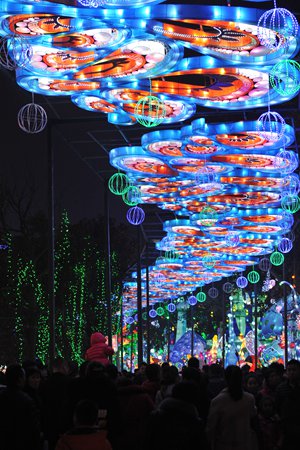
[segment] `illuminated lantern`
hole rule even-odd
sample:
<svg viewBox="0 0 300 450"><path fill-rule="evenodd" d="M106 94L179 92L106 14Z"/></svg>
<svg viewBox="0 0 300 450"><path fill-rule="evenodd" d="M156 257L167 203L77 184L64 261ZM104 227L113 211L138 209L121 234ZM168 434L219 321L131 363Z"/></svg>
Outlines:
<svg viewBox="0 0 300 450"><path fill-rule="evenodd" d="M165 253L165 258L170 262L175 262L179 259L179 255L176 251L175 249L172 249L166 252Z"/></svg>
<svg viewBox="0 0 300 450"><path fill-rule="evenodd" d="M203 184L207 184L214 183L215 181L215 173L213 169L209 167L205 166L198 170L195 176L195 181L198 186L202 185Z"/></svg>
<svg viewBox="0 0 300 450"><path fill-rule="evenodd" d="M227 283L224 283L223 287L223 291L226 293L228 293L228 294L232 292L233 288L233 284L229 282L225 282Z"/></svg>
<svg viewBox="0 0 300 450"><path fill-rule="evenodd" d="M260 276L258 272L254 270L253 270L249 272L247 276L249 282L253 284L259 283L257 282L260 280Z"/></svg>
<svg viewBox="0 0 300 450"><path fill-rule="evenodd" d="M277 63L272 69L270 73L270 82L273 89L279 94L283 96L290 96L295 94L299 91L300 87L300 67L299 63L293 60L285 59Z"/></svg>
<svg viewBox="0 0 300 450"><path fill-rule="evenodd" d="M212 256L211 256L207 255L209 256L204 256L202 260L201 261L204 267L208 268L209 269L214 267L216 263L216 259Z"/></svg>
<svg viewBox="0 0 300 450"><path fill-rule="evenodd" d="M158 272L159 273L155 273L155 275L153 279L154 283L159 287L161 287L164 282L165 284L166 279L162 273Z"/></svg>
<svg viewBox="0 0 300 450"><path fill-rule="evenodd" d="M226 246L231 247L236 247L238 246L240 241L238 233L235 231L229 231L225 238L225 240Z"/></svg>
<svg viewBox="0 0 300 450"><path fill-rule="evenodd" d="M275 158L275 167L282 173L286 174L291 173L298 167L298 163L297 158L294 152L292 151L286 150L283 148L284 149L280 149Z"/></svg>
<svg viewBox="0 0 300 450"><path fill-rule="evenodd" d="M170 237L168 236L166 236L159 242L158 247L161 250L168 251L173 249L174 247L174 245Z"/></svg>
<svg viewBox="0 0 300 450"><path fill-rule="evenodd" d="M137 121L142 125L146 127L153 127L157 126L162 123L166 116L166 108L164 102L155 96L149 95L148 96L142 97L137 103L135 107L135 116Z"/></svg>
<svg viewBox="0 0 300 450"><path fill-rule="evenodd" d="M296 17L291 12L284 8L274 8L263 13L258 22L257 29L257 35L261 45L274 50L287 47L291 38L296 38L298 31L298 23Z"/></svg>
<svg viewBox="0 0 300 450"><path fill-rule="evenodd" d="M208 291L208 295L213 299L217 298L219 293L218 289L214 287L211 287Z"/></svg>
<svg viewBox="0 0 300 450"><path fill-rule="evenodd" d="M284 261L284 255L281 253L277 251L275 251L271 254L270 258L270 262L275 266L280 266Z"/></svg>
<svg viewBox="0 0 300 450"><path fill-rule="evenodd" d="M144 221L145 217L145 213L142 208L141 208L137 206L133 206L135 207L131 207L127 212L126 216L129 223L133 225L139 225Z"/></svg>
<svg viewBox="0 0 300 450"><path fill-rule="evenodd" d="M300 181L298 175L293 174L289 174L283 179L281 192L285 195L296 195L299 193L300 189Z"/></svg>
<svg viewBox="0 0 300 450"><path fill-rule="evenodd" d="M248 281L246 277L242 276L239 276L236 281L236 285L240 288L242 289L246 287L248 285Z"/></svg>
<svg viewBox="0 0 300 450"><path fill-rule="evenodd" d="M164 309L162 307L158 307L156 310L156 312L158 316L162 316L164 313Z"/></svg>
<svg viewBox="0 0 300 450"><path fill-rule="evenodd" d="M131 324L134 322L134 318L130 316L126 318L126 323L130 325Z"/></svg>
<svg viewBox="0 0 300 450"><path fill-rule="evenodd" d="M271 265L270 260L267 258L266 257L262 258L259 262L259 267L262 271L266 272L270 269Z"/></svg>
<svg viewBox="0 0 300 450"><path fill-rule="evenodd" d="M154 318L158 315L157 314L156 310L152 308L149 312L149 316L152 318Z"/></svg>
<svg viewBox="0 0 300 450"><path fill-rule="evenodd" d="M294 218L293 214L290 213L286 211L284 211L282 215L282 221L281 225L283 229L288 229L288 230L293 226L294 222Z"/></svg>
<svg viewBox="0 0 300 450"><path fill-rule="evenodd" d="M206 294L205 293L201 291L202 292L200 292L196 295L197 301L201 303L204 302L205 302L206 298Z"/></svg>
<svg viewBox="0 0 300 450"><path fill-rule="evenodd" d="M285 121L280 114L276 112L268 111L268 112L261 114L257 121L256 125L256 129L260 136L267 140L267 141L276 142L281 139L284 133L286 124Z"/></svg>
<svg viewBox="0 0 300 450"><path fill-rule="evenodd" d="M122 198L125 203L130 206L136 206L141 200L141 194L140 190L137 186L131 185L130 185L127 190L123 195L122 193Z"/></svg>
<svg viewBox="0 0 300 450"><path fill-rule="evenodd" d="M11 34L13 35L5 35L0 38L0 65L5 68L9 70L14 70L19 67L23 67L26 63L30 61L33 51L28 39L27 39L22 36Z"/></svg>
<svg viewBox="0 0 300 450"><path fill-rule="evenodd" d="M278 245L278 250L283 253L287 253L290 252L293 247L292 241L288 238L284 237L284 239L283 237Z"/></svg>
<svg viewBox="0 0 300 450"><path fill-rule="evenodd" d="M196 305L197 303L197 299L196 297L192 295L192 297L191 295L188 299L188 303L192 306Z"/></svg>
<svg viewBox="0 0 300 450"><path fill-rule="evenodd" d="M126 193L131 184L129 179L126 174L120 173L118 172L111 176L108 182L108 185L109 189L113 194L118 195L122 195Z"/></svg>
<svg viewBox="0 0 300 450"><path fill-rule="evenodd" d="M209 206L206 206L199 212L197 222L199 225L206 226L214 226L218 216L216 210L213 208Z"/></svg>
<svg viewBox="0 0 300 450"><path fill-rule="evenodd" d="M169 303L167 307L168 311L172 313L173 311L174 313L176 309L176 305L173 303Z"/></svg>
<svg viewBox="0 0 300 450"><path fill-rule="evenodd" d="M25 105L19 110L17 118L19 127L25 132L31 134L35 134L43 131L47 124L47 116L46 112L43 107L34 103L30 103Z"/></svg>
<svg viewBox="0 0 300 450"><path fill-rule="evenodd" d="M286 211L293 214L297 212L300 208L300 199L298 196L292 195L287 195L282 198L281 203L282 208Z"/></svg>

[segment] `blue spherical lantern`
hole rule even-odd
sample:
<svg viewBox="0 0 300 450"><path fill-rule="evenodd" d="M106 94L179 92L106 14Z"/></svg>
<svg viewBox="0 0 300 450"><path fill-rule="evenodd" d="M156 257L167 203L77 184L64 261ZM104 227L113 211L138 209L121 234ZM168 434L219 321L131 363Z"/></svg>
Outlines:
<svg viewBox="0 0 300 450"><path fill-rule="evenodd" d="M274 163L275 166L278 170L279 171L284 174L289 174L296 170L298 166L298 161L296 155L293 151L285 150L284 148L279 150L279 151L276 155Z"/></svg>
<svg viewBox="0 0 300 450"><path fill-rule="evenodd" d="M240 240L238 232L234 231L229 231L226 236L225 238L225 242L226 246L231 247L237 247L239 244Z"/></svg>
<svg viewBox="0 0 300 450"><path fill-rule="evenodd" d="M290 230L294 223L294 216L290 212L284 211L282 214L282 218L281 227L285 230Z"/></svg>
<svg viewBox="0 0 300 450"><path fill-rule="evenodd" d="M192 306L196 305L197 303L197 299L196 297L192 295L192 297L191 295L188 299L188 303Z"/></svg>
<svg viewBox="0 0 300 450"><path fill-rule="evenodd" d="M259 266L260 270L261 270L265 272L266 272L271 268L271 264L269 259L265 257L263 258L259 261Z"/></svg>
<svg viewBox="0 0 300 450"><path fill-rule="evenodd" d="M210 298L214 299L218 297L219 293L218 289L214 287L212 287L208 290L208 294Z"/></svg>
<svg viewBox="0 0 300 450"><path fill-rule="evenodd" d="M260 136L266 140L272 142L276 142L282 138L284 134L286 123L282 116L276 112L269 111L260 115L257 121L256 129Z"/></svg>
<svg viewBox="0 0 300 450"><path fill-rule="evenodd" d="M131 324L134 322L134 318L130 316L126 318L126 323L130 325Z"/></svg>
<svg viewBox="0 0 300 450"><path fill-rule="evenodd" d="M246 287L248 285L248 281L246 277L242 276L239 276L236 281L236 285L240 288L242 289Z"/></svg>
<svg viewBox="0 0 300 450"><path fill-rule="evenodd" d="M299 91L300 87L300 67L299 63L293 60L285 59L277 63L272 69L270 73L270 82L273 89L279 94L283 96L290 96L295 94Z"/></svg>
<svg viewBox="0 0 300 450"><path fill-rule="evenodd" d="M293 243L292 242L289 238L285 237L283 238L282 238L278 245L278 250L282 253L286 253L290 252L293 247Z"/></svg>
<svg viewBox="0 0 300 450"><path fill-rule="evenodd" d="M228 294L232 292L233 288L233 284L229 282L225 282L227 283L224 283L223 287L223 291Z"/></svg>
<svg viewBox="0 0 300 450"><path fill-rule="evenodd" d="M204 166L198 170L195 176L195 181L197 186L201 186L203 184L210 184L215 182L216 178L216 176L214 171L212 168L205 166Z"/></svg>
<svg viewBox="0 0 300 450"><path fill-rule="evenodd" d="M300 191L300 183L299 176L295 174L288 174L282 181L282 186L281 191L283 195L297 195Z"/></svg>
<svg viewBox="0 0 300 450"><path fill-rule="evenodd" d="M169 303L167 307L168 311L171 313L175 312L176 308L176 305L173 303Z"/></svg>
<svg viewBox="0 0 300 450"><path fill-rule="evenodd" d="M151 309L149 312L149 316L152 318L155 318L157 315L157 313L155 309Z"/></svg>
<svg viewBox="0 0 300 450"><path fill-rule="evenodd" d="M143 209L138 206L133 206L135 207L131 207L127 212L126 216L129 223L136 226L141 224L144 220L145 218L145 214L143 210Z"/></svg>
<svg viewBox="0 0 300 450"><path fill-rule="evenodd" d="M289 47L291 39L296 39L298 32L298 23L296 17L288 10L284 8L276 8L269 10L262 14L257 25L257 35L261 45L270 49L275 50L282 48Z"/></svg>

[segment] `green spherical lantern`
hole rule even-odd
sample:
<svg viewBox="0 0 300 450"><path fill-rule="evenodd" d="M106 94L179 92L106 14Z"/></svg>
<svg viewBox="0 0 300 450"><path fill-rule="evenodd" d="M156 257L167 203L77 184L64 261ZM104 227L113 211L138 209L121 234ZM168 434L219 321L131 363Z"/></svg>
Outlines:
<svg viewBox="0 0 300 450"><path fill-rule="evenodd" d="M281 203L282 209L283 209L288 212L293 214L297 212L300 208L300 198L296 195L294 195L288 194L281 199Z"/></svg>
<svg viewBox="0 0 300 450"><path fill-rule="evenodd" d="M258 272L254 270L253 270L249 272L247 276L249 282L253 284L259 283L257 282L260 280L260 276Z"/></svg>
<svg viewBox="0 0 300 450"><path fill-rule="evenodd" d="M122 195L126 193L129 188L131 184L129 179L126 174L120 173L118 172L111 176L108 182L108 186L110 191L114 194L117 195Z"/></svg>
<svg viewBox="0 0 300 450"><path fill-rule="evenodd" d="M283 96L289 96L295 94L299 91L300 87L300 64L293 60L287 59L283 59L276 64L273 68L270 73L270 82L273 89L278 93Z"/></svg>
<svg viewBox="0 0 300 450"><path fill-rule="evenodd" d="M164 102L157 97L152 95L147 96L143 97L136 103L135 110L135 117L138 122L142 125L146 127L153 127L157 126L162 123L166 115L166 108Z"/></svg>
<svg viewBox="0 0 300 450"><path fill-rule="evenodd" d="M209 269L213 268L216 264L216 260L215 257L208 255L203 257L202 261L201 261L204 267Z"/></svg>
<svg viewBox="0 0 300 450"><path fill-rule="evenodd" d="M206 298L206 294L205 293L201 291L202 292L199 292L196 296L197 299L199 303L205 302Z"/></svg>
<svg viewBox="0 0 300 450"><path fill-rule="evenodd" d="M179 257L179 255L176 251L175 249L171 249L171 250L165 252L165 257L170 263L178 261Z"/></svg>
<svg viewBox="0 0 300 450"><path fill-rule="evenodd" d="M162 307L158 307L156 310L158 316L162 316L164 313L164 309Z"/></svg>
<svg viewBox="0 0 300 450"><path fill-rule="evenodd" d="M284 261L284 255L276 250L276 251L273 252L270 257L270 262L275 266L281 266Z"/></svg>
<svg viewBox="0 0 300 450"><path fill-rule="evenodd" d="M123 201L128 205L131 206L135 206L139 204L141 200L141 193L139 187L132 185L130 186L129 186L127 190L122 196Z"/></svg>

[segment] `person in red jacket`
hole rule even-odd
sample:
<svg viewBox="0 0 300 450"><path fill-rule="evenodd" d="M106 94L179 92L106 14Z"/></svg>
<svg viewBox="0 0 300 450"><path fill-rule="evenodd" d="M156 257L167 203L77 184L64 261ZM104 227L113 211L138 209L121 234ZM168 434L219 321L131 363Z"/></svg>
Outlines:
<svg viewBox="0 0 300 450"><path fill-rule="evenodd" d="M90 342L91 346L87 350L85 354L85 359L89 361L94 361L99 362L106 366L110 363L108 356L115 354L113 348L106 343L106 337L99 332L96 332L91 335Z"/></svg>

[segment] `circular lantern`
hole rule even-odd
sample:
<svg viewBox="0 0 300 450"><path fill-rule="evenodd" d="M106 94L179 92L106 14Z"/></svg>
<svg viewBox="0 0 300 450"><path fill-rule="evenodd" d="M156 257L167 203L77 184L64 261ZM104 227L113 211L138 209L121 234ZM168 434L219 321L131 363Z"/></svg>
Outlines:
<svg viewBox="0 0 300 450"><path fill-rule="evenodd" d="M286 150L283 148L284 149L280 149L276 155L274 163L275 166L281 173L286 174L292 173L298 166L298 163L297 158L294 152L292 151Z"/></svg>
<svg viewBox="0 0 300 450"><path fill-rule="evenodd" d="M270 82L273 89L279 94L283 96L290 96L295 94L299 91L300 87L300 64L294 60L284 59L277 63L272 69L270 73Z"/></svg>
<svg viewBox="0 0 300 450"><path fill-rule="evenodd" d="M210 184L215 182L216 176L215 178L215 173L213 169L209 167L205 166L198 170L195 176L195 181L198 186L202 185L203 184Z"/></svg>
<svg viewBox="0 0 300 450"><path fill-rule="evenodd" d="M299 176L295 174L288 174L282 181L282 187L281 191L283 195L296 195L299 193L300 189L300 183Z"/></svg>
<svg viewBox="0 0 300 450"><path fill-rule="evenodd" d="M280 114L276 112L268 111L268 112L261 114L257 121L256 125L256 129L260 136L268 141L272 142L276 142L281 139L283 135L285 130L286 122Z"/></svg>
<svg viewBox="0 0 300 450"><path fill-rule="evenodd" d="M179 257L179 255L176 251L175 249L171 249L171 250L165 252L165 258L170 262L174 262L178 261Z"/></svg>
<svg viewBox="0 0 300 450"><path fill-rule="evenodd" d="M168 311L172 313L173 311L174 313L176 309L176 305L173 303L169 303L167 307Z"/></svg>
<svg viewBox="0 0 300 450"><path fill-rule="evenodd" d="M210 269L214 267L216 263L216 259L212 256L207 255L209 256L204 256L202 260L201 261L204 267Z"/></svg>
<svg viewBox="0 0 300 450"><path fill-rule="evenodd" d="M219 292L217 288L213 287L211 287L208 291L208 296L209 294L210 298L214 299L218 297Z"/></svg>
<svg viewBox="0 0 300 450"><path fill-rule="evenodd" d="M164 308L160 307L159 306L156 310L158 316L162 316L164 313Z"/></svg>
<svg viewBox="0 0 300 450"><path fill-rule="evenodd" d="M246 277L242 276L239 276L236 281L236 285L240 288L242 289L246 287L248 285L248 281Z"/></svg>
<svg viewBox="0 0 300 450"><path fill-rule="evenodd" d="M229 282L225 282L227 283L224 283L223 287L223 291L228 294L232 292L233 288L233 284Z"/></svg>
<svg viewBox="0 0 300 450"><path fill-rule="evenodd" d="M296 37L298 32L298 23L296 17L288 10L284 8L274 8L263 13L258 22L257 29L257 35L261 45L274 50L287 47L290 43L290 39Z"/></svg>
<svg viewBox="0 0 300 450"><path fill-rule="evenodd" d="M294 218L293 214L290 213L286 211L285 210L282 214L282 219L281 226L283 229L290 230L294 223Z"/></svg>
<svg viewBox="0 0 300 450"><path fill-rule="evenodd" d="M128 317L127 317L125 321L126 321L126 323L130 325L131 324L134 322L134 318L130 316Z"/></svg>
<svg viewBox="0 0 300 450"><path fill-rule="evenodd" d="M231 247L236 247L238 246L240 241L239 236L239 234L235 231L229 231L226 236L225 238L225 242L226 246Z"/></svg>
<svg viewBox="0 0 300 450"><path fill-rule="evenodd" d="M25 132L31 134L35 134L43 131L47 124L47 116L46 112L43 107L34 103L30 103L25 105L19 110L17 118L18 124L21 129Z"/></svg>
<svg viewBox="0 0 300 450"><path fill-rule="evenodd" d="M205 293L201 291L202 292L200 292L196 295L197 301L201 303L204 302L205 302L206 298L206 294Z"/></svg>
<svg viewBox="0 0 300 450"><path fill-rule="evenodd" d="M292 195L285 195L281 200L281 205L284 210L288 212L293 214L297 212L300 208L300 199L298 196Z"/></svg>
<svg viewBox="0 0 300 450"><path fill-rule="evenodd" d="M275 251L271 254L270 258L270 262L275 266L280 266L284 261L284 255L281 253L277 251Z"/></svg>
<svg viewBox="0 0 300 450"><path fill-rule="evenodd" d="M108 184L109 189L113 194L118 195L122 195L126 193L131 184L129 179L127 175L118 172L118 173L113 174L109 179Z"/></svg>
<svg viewBox="0 0 300 450"><path fill-rule="evenodd" d="M260 280L260 276L258 272L254 270L253 270L249 272L247 276L249 282L253 284L259 283L257 282Z"/></svg>
<svg viewBox="0 0 300 450"><path fill-rule="evenodd" d="M139 187L132 185L130 185L127 190L122 196L123 201L129 206L136 206L141 200L141 193Z"/></svg>
<svg viewBox="0 0 300 450"><path fill-rule="evenodd" d="M278 250L282 253L286 253L290 252L293 247L293 243L292 242L289 238L285 237L283 238L282 238L278 245Z"/></svg>
<svg viewBox="0 0 300 450"><path fill-rule="evenodd" d="M162 123L166 116L166 108L164 102L155 96L149 95L144 97L143 97L136 103L135 110L135 117L138 122L142 125L146 127L153 127L157 126Z"/></svg>
<svg viewBox="0 0 300 450"><path fill-rule="evenodd" d="M154 318L158 315L157 314L156 310L152 308L149 312L149 316L152 318Z"/></svg>
<svg viewBox="0 0 300 450"><path fill-rule="evenodd" d="M266 272L270 269L271 265L270 260L266 257L262 258L259 262L259 267L262 271Z"/></svg>
<svg viewBox="0 0 300 450"><path fill-rule="evenodd" d="M188 303L192 306L196 305L197 303L197 298L193 295L191 295L188 299Z"/></svg>
<svg viewBox="0 0 300 450"><path fill-rule="evenodd" d="M14 70L19 67L23 67L26 63L30 61L33 53L29 40L22 36L16 35L5 35L0 38L0 65L5 68L9 70Z"/></svg>
<svg viewBox="0 0 300 450"><path fill-rule="evenodd" d="M133 206L135 207L131 207L127 212L126 216L129 223L136 226L141 224L144 220L145 218L145 214L143 210L143 209L138 206Z"/></svg>

